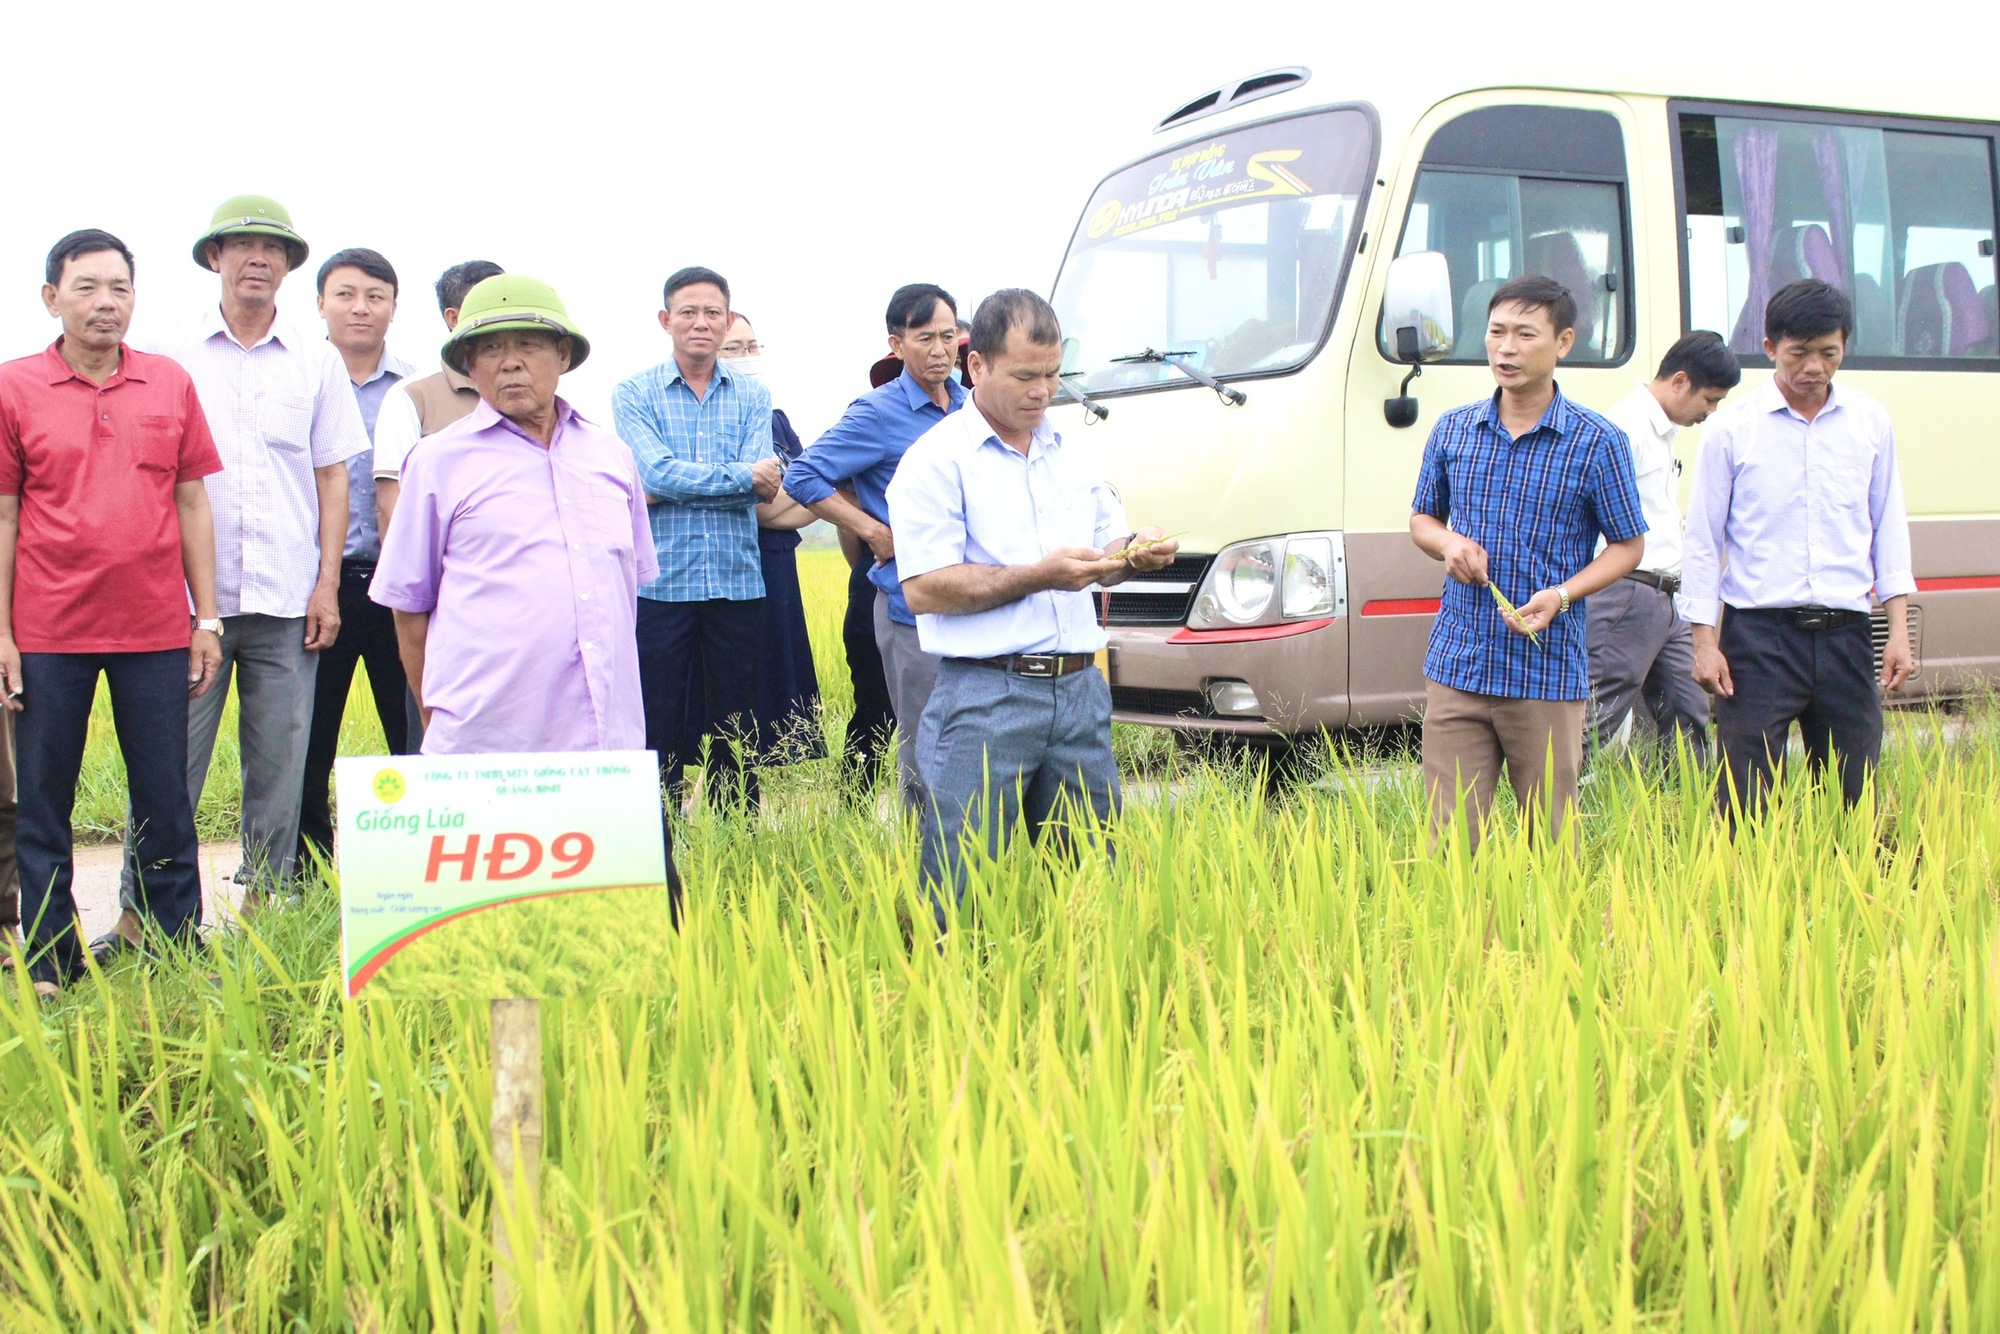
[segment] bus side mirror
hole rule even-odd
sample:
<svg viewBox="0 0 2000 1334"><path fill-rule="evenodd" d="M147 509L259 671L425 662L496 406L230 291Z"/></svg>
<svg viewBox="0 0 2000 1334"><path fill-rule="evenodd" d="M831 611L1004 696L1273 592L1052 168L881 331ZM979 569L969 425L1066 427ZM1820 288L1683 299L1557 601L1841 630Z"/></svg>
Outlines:
<svg viewBox="0 0 2000 1334"><path fill-rule="evenodd" d="M1449 271L1443 254L1427 251L1397 256L1391 263L1387 274L1383 312L1383 325L1391 331L1397 360L1412 367L1402 383L1398 396L1384 401L1385 420L1394 428L1406 428L1417 422L1419 402L1408 393L1411 381L1421 374L1421 363L1448 355L1454 342Z"/></svg>

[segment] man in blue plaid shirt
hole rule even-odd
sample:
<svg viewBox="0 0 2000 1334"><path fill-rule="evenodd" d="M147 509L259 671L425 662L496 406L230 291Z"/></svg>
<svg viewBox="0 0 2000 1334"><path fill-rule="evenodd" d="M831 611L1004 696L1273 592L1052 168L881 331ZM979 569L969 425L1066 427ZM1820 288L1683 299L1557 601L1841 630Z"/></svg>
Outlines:
<svg viewBox="0 0 2000 1334"><path fill-rule="evenodd" d="M667 279L659 321L672 339L674 357L619 384L613 394L614 428L636 457L639 478L648 494L649 520L661 574L639 589L637 632L647 747L656 751L669 793L677 793L686 756L678 753L684 733L691 665L699 653L707 713L727 754L721 767L711 766L754 810L758 796L754 767L739 762L724 735L735 735L747 748L757 734L752 713L761 655L764 592L755 507L777 495L783 473L773 450L770 392L754 378L737 375L717 360L731 318L729 283L713 270L691 266Z"/></svg>
<svg viewBox="0 0 2000 1334"><path fill-rule="evenodd" d="M1476 847L1503 766L1526 817L1547 801L1549 830L1560 837L1576 797L1590 687L1582 600L1636 568L1646 531L1627 440L1617 426L1561 396L1553 374L1574 343L1575 303L1567 288L1546 277L1526 276L1498 287L1489 303L1486 350L1498 389L1492 398L1445 413L1426 443L1410 523L1413 540L1449 574L1424 663L1427 692L1422 749L1434 836L1441 837L1464 802L1469 836ZM1503 616L1489 582L1517 608L1516 617ZM1600 534L1608 545L1593 558Z"/></svg>

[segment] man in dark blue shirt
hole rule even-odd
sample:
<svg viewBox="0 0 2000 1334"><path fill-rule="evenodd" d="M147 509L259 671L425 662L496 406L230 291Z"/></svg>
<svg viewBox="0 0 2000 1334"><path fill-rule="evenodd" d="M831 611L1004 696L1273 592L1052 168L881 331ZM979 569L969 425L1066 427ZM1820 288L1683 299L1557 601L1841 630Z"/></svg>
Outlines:
<svg viewBox="0 0 2000 1334"><path fill-rule="evenodd" d="M1485 348L1498 389L1493 397L1443 414L1426 443L1410 520L1412 538L1449 573L1424 664L1427 688L1422 754L1435 836L1441 836L1464 800L1469 836L1476 845L1503 766L1525 814L1547 798L1549 829L1559 836L1575 801L1590 687L1582 600L1636 568L1646 531L1627 440L1619 428L1562 396L1553 376L1574 343L1575 302L1566 288L1546 277L1528 275L1498 287L1489 305ZM1518 610L1504 615L1495 588ZM1593 558L1600 534L1608 545Z"/></svg>
<svg viewBox="0 0 2000 1334"><path fill-rule="evenodd" d="M934 284L911 284L896 290L885 315L890 349L903 364L901 375L854 401L839 422L815 441L785 473L785 490L794 500L867 545L876 563L870 577L876 588L875 633L897 722L899 779L906 803L916 799L916 732L937 675L937 659L919 646L915 619L903 597L896 568L894 536L888 522L887 489L907 448L965 401L966 391L952 376L959 355L956 305L950 294ZM851 486L852 501L839 490Z"/></svg>

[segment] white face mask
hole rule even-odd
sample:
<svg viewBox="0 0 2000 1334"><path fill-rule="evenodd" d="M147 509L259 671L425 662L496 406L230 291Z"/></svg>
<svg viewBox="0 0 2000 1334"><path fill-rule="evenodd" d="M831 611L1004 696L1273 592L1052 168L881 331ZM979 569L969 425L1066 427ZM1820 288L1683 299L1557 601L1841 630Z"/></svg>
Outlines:
<svg viewBox="0 0 2000 1334"><path fill-rule="evenodd" d="M721 365L732 373L759 380L765 379L767 357L761 356L734 358L720 358Z"/></svg>

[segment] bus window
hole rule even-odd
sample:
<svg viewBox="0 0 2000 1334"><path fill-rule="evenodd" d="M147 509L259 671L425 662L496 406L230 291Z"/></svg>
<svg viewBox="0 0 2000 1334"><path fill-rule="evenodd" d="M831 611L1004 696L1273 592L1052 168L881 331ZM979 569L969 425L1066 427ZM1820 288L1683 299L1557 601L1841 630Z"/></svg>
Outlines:
<svg viewBox="0 0 2000 1334"><path fill-rule="evenodd" d="M1852 357L1940 359L1973 368L2000 368L2000 314L1995 313L1995 219L1991 139L1979 136L1785 118L1683 112L1679 119L1685 216L1684 239L1690 325L1726 330L1739 356L1761 358L1764 307L1773 291L1807 276L1828 282L1850 295L1857 326L1849 347Z"/></svg>
<svg viewBox="0 0 2000 1334"><path fill-rule="evenodd" d="M1168 365L1118 360L1153 351L1179 353L1217 378L1277 374L1304 366L1325 336L1356 241L1356 224L1374 168L1379 137L1371 115L1357 108L1337 108L1245 126L1172 149L1115 173L1098 187L1074 235L1052 298L1066 338L1065 367L1091 395L1195 383Z"/></svg>
<svg viewBox="0 0 2000 1334"><path fill-rule="evenodd" d="M1627 354L1628 294L1622 134L1615 119L1606 113L1569 108L1506 106L1471 111L1444 125L1427 145L1397 253L1435 251L1446 255L1456 310L1453 351L1445 362L1485 362L1484 334L1491 295L1508 279L1533 274L1552 277L1569 289L1577 304L1576 344L1567 362L1582 365L1615 364ZM1393 358L1386 329L1380 333L1382 352Z"/></svg>

